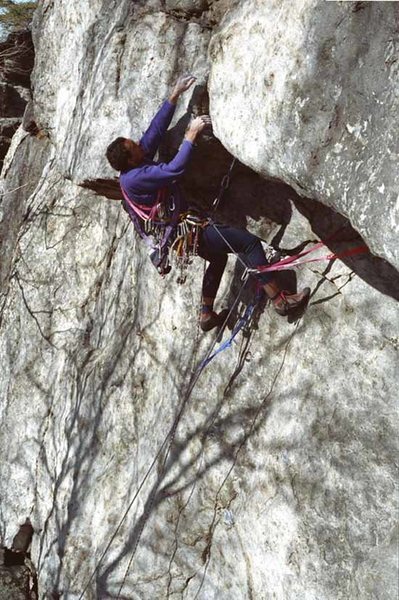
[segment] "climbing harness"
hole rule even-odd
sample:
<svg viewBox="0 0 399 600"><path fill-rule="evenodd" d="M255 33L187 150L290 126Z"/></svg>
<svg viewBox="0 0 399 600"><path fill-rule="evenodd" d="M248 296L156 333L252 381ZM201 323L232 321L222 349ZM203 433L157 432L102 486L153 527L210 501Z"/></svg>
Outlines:
<svg viewBox="0 0 399 600"><path fill-rule="evenodd" d="M211 221L207 218L202 217L192 212L181 214L180 209L180 203L173 195L167 196L167 189L163 188L159 190L156 201L151 207L139 203L128 195L120 182L122 194L126 205L122 203L129 214L136 230L148 248L151 261L159 273L164 276L170 272L173 262L180 272L176 283L183 284L186 280L188 267L191 263L192 257L198 254L201 229ZM230 184L231 174L237 159L234 158L227 173L222 180L219 192L213 203L213 212L215 212L223 196Z"/></svg>

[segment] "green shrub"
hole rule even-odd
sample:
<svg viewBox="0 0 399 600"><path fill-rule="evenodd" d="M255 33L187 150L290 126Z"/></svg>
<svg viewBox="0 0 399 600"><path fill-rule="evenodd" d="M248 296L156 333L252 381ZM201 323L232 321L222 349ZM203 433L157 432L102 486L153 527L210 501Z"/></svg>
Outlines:
<svg viewBox="0 0 399 600"><path fill-rule="evenodd" d="M29 25L32 19L33 13L37 5L37 1L30 1L21 3L17 3L13 0L0 0L0 27L7 32L17 31L19 30L26 29Z"/></svg>

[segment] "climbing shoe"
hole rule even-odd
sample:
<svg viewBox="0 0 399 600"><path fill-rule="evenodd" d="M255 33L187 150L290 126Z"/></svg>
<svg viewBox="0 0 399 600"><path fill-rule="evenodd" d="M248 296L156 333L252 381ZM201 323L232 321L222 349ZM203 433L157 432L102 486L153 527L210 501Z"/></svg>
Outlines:
<svg viewBox="0 0 399 600"><path fill-rule="evenodd" d="M206 313L201 316L200 323L200 327L202 331L207 332L215 328L220 328L224 323L229 313L229 309L225 309L218 314L213 311Z"/></svg>
<svg viewBox="0 0 399 600"><path fill-rule="evenodd" d="M310 288L306 287L300 292L296 294L293 294L283 290L281 291L272 299L275 311L282 316L286 316L294 311L305 307L309 299L310 292Z"/></svg>

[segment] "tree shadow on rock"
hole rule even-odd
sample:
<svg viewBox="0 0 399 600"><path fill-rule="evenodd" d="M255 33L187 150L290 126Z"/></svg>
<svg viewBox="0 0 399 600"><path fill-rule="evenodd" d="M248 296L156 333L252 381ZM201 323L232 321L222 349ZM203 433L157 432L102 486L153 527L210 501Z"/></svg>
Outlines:
<svg viewBox="0 0 399 600"><path fill-rule="evenodd" d="M211 469L227 461L229 466L228 474L237 461L238 453L252 436L256 434L263 425L271 404L269 395L262 399L260 404L228 412L223 418L219 415L227 395L230 391L230 386L224 395L218 398L212 410L208 412L202 424L197 426L187 434L181 437L175 436L169 452L159 455L155 479L146 494L141 514L130 530L127 538L120 547L117 553L113 552L113 559L96 579L96 593L102 597L125 597L121 593L123 587L128 584L129 575L134 571L134 559L145 527L150 519L164 502L196 486ZM124 577L117 583L112 583L112 587L119 586L119 592L114 596L110 589L110 579L123 560L129 559ZM217 436L218 442L217 450L208 461L202 460L207 443L214 445ZM187 462L187 447L193 441L200 441L200 447ZM237 438L233 437L239 423L241 427L241 435ZM183 400L185 392L182 386Z"/></svg>

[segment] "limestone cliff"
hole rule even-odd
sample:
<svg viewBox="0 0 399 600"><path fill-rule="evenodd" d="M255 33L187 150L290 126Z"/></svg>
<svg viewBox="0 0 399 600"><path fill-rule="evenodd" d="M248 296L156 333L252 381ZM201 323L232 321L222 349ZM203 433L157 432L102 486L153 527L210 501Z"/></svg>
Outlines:
<svg viewBox="0 0 399 600"><path fill-rule="evenodd" d="M35 66L33 76L34 119L44 136L40 139L18 129L3 167L4 191L1 203L0 338L1 433L0 528L3 545L10 546L19 527L29 517L34 529L31 554L38 573L40 599L165 599L394 600L397 596L397 452L398 278L396 240L397 226L397 75L398 14L394 3L300 1L293 4L276 1L171 0L41 0L34 22ZM245 335L208 365L191 391L192 375L214 341L214 335L200 335L196 324L203 263L195 258L185 286L177 286L175 271L163 280L156 274L118 201L111 200L114 174L103 155L108 142L118 135L139 137L178 74L187 70L197 75L197 88L180 103L162 154L167 159L177 149L189 117L209 102L216 137L203 137L183 186L191 200L209 207L233 155L240 159L218 218L243 225L286 250L321 237L333 252L367 243L374 253L314 264L281 275L286 286L311 285L313 298L303 318L291 323L266 307ZM230 304L240 288L240 273L231 258L218 304ZM239 313L251 299L250 288L240 298Z"/></svg>

